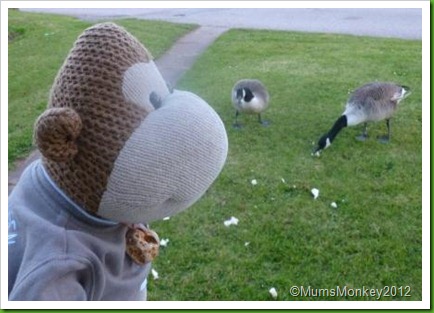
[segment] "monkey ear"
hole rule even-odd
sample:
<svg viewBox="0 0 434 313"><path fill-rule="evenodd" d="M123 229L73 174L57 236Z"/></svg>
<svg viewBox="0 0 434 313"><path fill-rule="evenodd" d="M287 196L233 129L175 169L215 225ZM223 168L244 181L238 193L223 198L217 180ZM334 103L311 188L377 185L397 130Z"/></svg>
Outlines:
<svg viewBox="0 0 434 313"><path fill-rule="evenodd" d="M65 162L74 158L78 151L76 141L82 129L82 122L80 116L75 110L68 108L50 108L40 115L35 124L34 133L34 141L43 156L50 160L57 162Z"/></svg>

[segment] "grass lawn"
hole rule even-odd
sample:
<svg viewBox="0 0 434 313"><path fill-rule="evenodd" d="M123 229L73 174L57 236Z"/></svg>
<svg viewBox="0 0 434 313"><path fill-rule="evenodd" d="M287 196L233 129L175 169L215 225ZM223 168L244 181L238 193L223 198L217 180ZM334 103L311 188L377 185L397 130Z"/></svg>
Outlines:
<svg viewBox="0 0 434 313"><path fill-rule="evenodd" d="M277 290L279 300L343 300L335 297L292 297L289 292L291 286L318 288L379 288L395 286L409 292L410 296L383 297L382 300L421 300L421 221L422 217L421 104L421 41L414 41L333 35L262 31L231 30L216 41L179 83L178 88L193 91L208 101L224 120L229 135L229 154L226 166L214 185L198 203L183 213L152 225L161 237L170 240L153 265L160 278L154 281L150 279L148 294L150 300L271 300L268 290L274 286ZM345 128L330 147L318 158L310 156L314 144L330 127L343 110L349 92L368 81L393 81L410 86L414 93L403 101L392 122L392 138L389 144L381 144L374 138L387 132L384 121L370 125L370 139L363 143L355 140L363 127ZM256 116L240 116L245 128L238 130L232 128L234 113L230 100L231 87L240 78L258 78L268 87L271 97L270 107L263 117L272 123L267 129L259 125ZM233 216L240 220L237 226L224 227L223 222ZM310 188L320 189L320 196L315 200L311 197ZM364 297L348 297L347 300L368 300ZM337 209L330 206L336 201Z"/></svg>
<svg viewBox="0 0 434 313"><path fill-rule="evenodd" d="M92 23L65 16L32 13L9 10L9 25L8 69L9 73L8 118L9 125L8 130L8 150L9 169L13 168L13 164L16 159L27 155L32 148L32 141L33 125L36 118L45 108L47 104L49 91L56 75L74 42L84 29L92 25ZM127 19L115 21L123 26L145 44L156 59L173 44L176 39L197 26L174 24L164 22Z"/></svg>

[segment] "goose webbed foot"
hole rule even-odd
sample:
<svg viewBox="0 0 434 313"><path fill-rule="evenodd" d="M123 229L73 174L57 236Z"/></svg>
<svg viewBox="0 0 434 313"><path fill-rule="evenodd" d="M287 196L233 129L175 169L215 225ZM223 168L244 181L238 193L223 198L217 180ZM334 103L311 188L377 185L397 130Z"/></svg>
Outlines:
<svg viewBox="0 0 434 313"><path fill-rule="evenodd" d="M391 133L390 126L390 119L387 119L386 121L387 131L387 135L380 136L378 137L378 141L383 144L386 144L390 142L390 137Z"/></svg>
<svg viewBox="0 0 434 313"><path fill-rule="evenodd" d="M264 127L268 127L270 124L270 122L266 120L262 120L260 113L258 116L258 122Z"/></svg>
<svg viewBox="0 0 434 313"><path fill-rule="evenodd" d="M383 135L385 136L380 136L378 137L378 141L383 144L386 144L390 142L390 137L387 135Z"/></svg>
<svg viewBox="0 0 434 313"><path fill-rule="evenodd" d="M241 129L242 127L242 126L238 121L239 111L237 110L235 114L235 122L233 123L233 127L236 129Z"/></svg>
<svg viewBox="0 0 434 313"><path fill-rule="evenodd" d="M237 129L241 129L243 127L240 123L236 122L232 124L233 128Z"/></svg>
<svg viewBox="0 0 434 313"><path fill-rule="evenodd" d="M367 123L364 123L363 133L355 138L359 141L366 141L367 137L368 139Z"/></svg>
<svg viewBox="0 0 434 313"><path fill-rule="evenodd" d="M266 120L263 120L259 122L263 127L268 127L270 124L270 122Z"/></svg>
<svg viewBox="0 0 434 313"><path fill-rule="evenodd" d="M361 141L363 142L364 140L365 142L368 137L368 135L364 133L358 136L356 136L356 140Z"/></svg>

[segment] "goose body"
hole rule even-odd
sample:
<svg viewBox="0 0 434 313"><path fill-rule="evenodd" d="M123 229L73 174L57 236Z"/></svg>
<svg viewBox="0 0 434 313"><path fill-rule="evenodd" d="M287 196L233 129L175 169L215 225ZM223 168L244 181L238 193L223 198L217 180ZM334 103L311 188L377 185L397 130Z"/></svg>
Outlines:
<svg viewBox="0 0 434 313"><path fill-rule="evenodd" d="M235 84L232 90L231 99L236 112L235 116L235 120L234 127L240 127L240 124L238 122L238 117L240 113L253 114L258 114L258 121L264 126L268 125L268 122L262 120L261 114L269 105L269 95L267 90L263 84L259 80L253 79L242 79Z"/></svg>
<svg viewBox="0 0 434 313"><path fill-rule="evenodd" d="M399 85L394 83L382 82L376 82L364 85L353 92L347 102L345 110L341 116L336 121L332 128L320 138L315 153L319 153L322 150L330 146L330 145L340 131L347 126L353 126L364 123L364 130L361 136L356 138L364 141L367 137L367 123L385 120L388 132L387 135L380 138L381 142L388 142L390 138L390 120L397 108L400 101L407 97L410 93L410 88L405 86Z"/></svg>

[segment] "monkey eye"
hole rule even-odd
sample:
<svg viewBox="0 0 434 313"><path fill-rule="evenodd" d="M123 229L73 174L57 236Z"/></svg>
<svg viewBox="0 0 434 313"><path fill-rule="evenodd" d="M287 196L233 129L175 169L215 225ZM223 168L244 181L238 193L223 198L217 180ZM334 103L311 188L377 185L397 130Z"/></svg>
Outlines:
<svg viewBox="0 0 434 313"><path fill-rule="evenodd" d="M154 91L149 95L149 99L151 103L156 110L160 108L162 104L162 100L160 96L155 92Z"/></svg>

